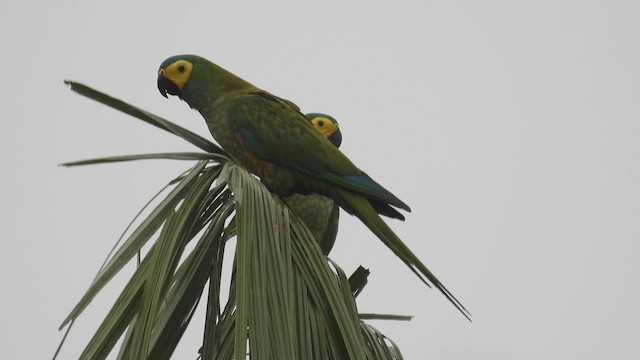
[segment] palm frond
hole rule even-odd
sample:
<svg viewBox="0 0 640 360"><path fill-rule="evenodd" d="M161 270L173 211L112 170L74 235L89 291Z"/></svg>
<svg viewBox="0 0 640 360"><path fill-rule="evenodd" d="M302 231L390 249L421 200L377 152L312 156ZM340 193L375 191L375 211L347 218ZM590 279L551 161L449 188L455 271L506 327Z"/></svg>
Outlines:
<svg viewBox="0 0 640 360"><path fill-rule="evenodd" d="M364 322L358 312L354 294L359 294L367 281L368 271L361 267L349 280L339 266L324 256L306 226L290 212L278 197L268 191L255 177L227 158L225 153L207 140L157 116L78 83L66 82L77 92L177 135L208 152L206 153L166 153L120 156L72 162L63 165L72 166L158 158L196 161L190 169L170 182L171 190L132 232L102 268L83 296L63 322L61 328L78 318L104 286L151 242L140 263L82 353L79 359L103 359L113 352L118 340L122 339L117 359L169 359L189 324L199 303L205 301L206 317L200 354L203 359L243 359L247 357L258 359L402 359L397 347L377 330ZM228 242L235 238L232 272L224 279L223 265ZM222 298L222 283L229 283L229 296Z"/></svg>
<svg viewBox="0 0 640 360"><path fill-rule="evenodd" d="M70 86L71 90L99 102L112 108L116 109L180 137L207 152L226 156L226 153L218 146L201 136L158 116L96 90L83 84L65 79L64 83Z"/></svg>
<svg viewBox="0 0 640 360"><path fill-rule="evenodd" d="M101 270L96 277L85 294L60 326L61 330L68 322L76 318L86 307L97 294L131 259L156 232L167 218L173 211L174 207L182 200L192 184L197 180L200 172L205 166L207 162L198 162L191 170L182 180L137 228L119 249L106 265Z"/></svg>
<svg viewBox="0 0 640 360"><path fill-rule="evenodd" d="M192 161L197 160L224 160L225 158L217 154L209 153L178 152L172 153L139 154L134 155L114 156L101 158L97 158L77 161L64 163L60 165L63 166L69 167L76 166L99 164L108 163L155 159L182 160L188 160Z"/></svg>

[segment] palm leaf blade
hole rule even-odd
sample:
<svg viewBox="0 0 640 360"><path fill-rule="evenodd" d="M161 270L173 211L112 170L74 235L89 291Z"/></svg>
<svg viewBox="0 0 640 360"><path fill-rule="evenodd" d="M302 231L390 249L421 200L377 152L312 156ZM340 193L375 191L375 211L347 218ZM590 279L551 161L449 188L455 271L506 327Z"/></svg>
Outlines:
<svg viewBox="0 0 640 360"><path fill-rule="evenodd" d="M207 152L213 153L226 156L226 153L216 145L204 138L188 130L158 116L153 114L96 90L83 84L65 79L64 83L70 86L73 91L113 108L123 112L178 136Z"/></svg>
<svg viewBox="0 0 640 360"><path fill-rule="evenodd" d="M104 359L111 353L118 340L124 337L117 359L141 358L160 359L170 358L190 321L208 283L206 298L206 318L201 353L202 359L245 359L248 353L254 359L402 359L398 349L390 340L359 317L354 295L359 293L366 284L368 271L360 268L350 281L338 265L327 261L306 226L252 175L229 160L221 149L207 140L171 122L76 82L67 82L72 90L183 138L208 153L164 153L117 156L71 162L62 165L69 166L151 159L191 160L197 163L170 184L176 185L137 227L103 268L61 326L77 318L96 295L153 236L159 232L149 250L81 355L80 359ZM236 248L227 297L222 297L223 272L222 268L227 240L236 235ZM372 318L407 319L401 316L372 314ZM195 245L190 251L186 245L193 240Z"/></svg>
<svg viewBox="0 0 640 360"><path fill-rule="evenodd" d="M78 316L97 294L116 273L120 271L151 237L162 224L178 202L181 201L187 189L196 179L198 174L205 166L207 162L200 162L194 166L189 173L180 183L152 212L131 235L128 240L124 243L108 263L103 267L81 299L60 326L60 328L64 327L67 323Z"/></svg>
<svg viewBox="0 0 640 360"><path fill-rule="evenodd" d="M222 157L216 154L208 153L177 152L176 152L172 153L141 154L132 155L116 156L97 158L77 161L64 163L60 165L62 166L68 167L77 166L99 164L107 163L154 159L177 160L220 160Z"/></svg>

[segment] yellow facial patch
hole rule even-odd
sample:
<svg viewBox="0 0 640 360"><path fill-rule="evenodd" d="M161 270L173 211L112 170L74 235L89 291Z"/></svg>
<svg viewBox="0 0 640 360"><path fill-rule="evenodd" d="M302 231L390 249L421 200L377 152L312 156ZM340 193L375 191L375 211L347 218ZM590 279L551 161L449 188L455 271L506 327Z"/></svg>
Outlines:
<svg viewBox="0 0 640 360"><path fill-rule="evenodd" d="M191 73L193 69L193 65L191 62L184 60L178 60L171 64L165 68L161 68L158 72L158 75L163 76L172 82L181 90L182 90L188 80Z"/></svg>
<svg viewBox="0 0 640 360"><path fill-rule="evenodd" d="M311 120L312 125L325 137L328 138L339 128L339 125L329 119L321 117L316 117Z"/></svg>

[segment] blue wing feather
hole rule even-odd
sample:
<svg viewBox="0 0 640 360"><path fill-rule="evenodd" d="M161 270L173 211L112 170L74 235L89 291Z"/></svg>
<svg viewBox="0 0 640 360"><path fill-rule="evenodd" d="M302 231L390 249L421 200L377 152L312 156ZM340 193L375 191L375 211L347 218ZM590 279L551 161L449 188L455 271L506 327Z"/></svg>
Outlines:
<svg viewBox="0 0 640 360"><path fill-rule="evenodd" d="M407 205L360 170L338 149L325 138L318 133L299 110L288 102L267 93L261 92L247 95L237 99L235 105L240 107L233 113L244 115L234 117L233 122L236 133L250 150L264 160L292 169L306 175L359 194L376 201L377 208L384 210L389 208L387 204L410 211ZM402 216L392 209L386 211L386 214L395 214L391 217ZM260 113L244 111L248 108L263 109ZM234 107L234 100L230 105Z"/></svg>

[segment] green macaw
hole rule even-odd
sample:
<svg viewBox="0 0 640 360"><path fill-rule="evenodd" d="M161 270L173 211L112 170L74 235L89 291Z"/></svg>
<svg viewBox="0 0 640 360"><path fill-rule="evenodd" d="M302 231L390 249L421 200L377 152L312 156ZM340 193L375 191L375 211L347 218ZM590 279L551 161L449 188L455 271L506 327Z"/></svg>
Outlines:
<svg viewBox="0 0 640 360"><path fill-rule="evenodd" d="M176 95L203 116L213 137L234 160L256 175L273 192L281 196L288 196L294 193L318 193L332 199L347 212L356 216L428 286L434 285L465 317L470 318L468 311L403 242L382 219L380 215L403 219L397 208L410 211L409 206L385 189L357 167L307 120L295 104L264 91L204 58L193 55L177 55L163 61L158 71L158 88L163 96Z"/></svg>
<svg viewBox="0 0 640 360"><path fill-rule="evenodd" d="M295 193L282 198L287 205L307 226L320 246L324 255L328 255L333 247L337 236L339 217L339 207L336 202L332 199L317 193L302 194L300 193ZM304 115L318 131L331 142L334 146L339 147L342 140L341 132L337 121L329 115L317 113L312 113Z"/></svg>

